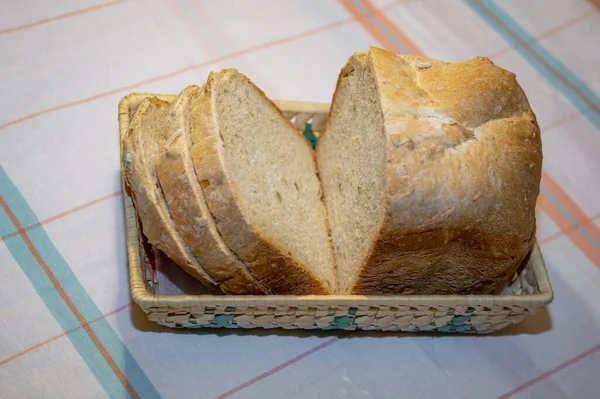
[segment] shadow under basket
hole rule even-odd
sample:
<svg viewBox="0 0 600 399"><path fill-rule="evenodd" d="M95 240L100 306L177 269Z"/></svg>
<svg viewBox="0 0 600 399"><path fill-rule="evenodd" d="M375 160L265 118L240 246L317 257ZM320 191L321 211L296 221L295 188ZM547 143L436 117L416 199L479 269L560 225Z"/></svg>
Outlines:
<svg viewBox="0 0 600 399"><path fill-rule="evenodd" d="M553 294L539 246L536 244L525 266L498 295L391 295L365 296L361 295L297 296L238 296L209 293L196 280L179 269L146 242L141 230L129 189L123 180L123 195L131 295L134 302L142 308L150 320L167 327L184 328L254 328L371 330L419 332L466 333L490 333L519 322L541 310L553 300ZM275 101L285 116L293 122L314 145L327 116L330 104L284 101ZM119 126L121 136L126 132L131 118L144 98L154 96L167 101L174 101L175 95L131 94L120 101L119 108Z"/></svg>

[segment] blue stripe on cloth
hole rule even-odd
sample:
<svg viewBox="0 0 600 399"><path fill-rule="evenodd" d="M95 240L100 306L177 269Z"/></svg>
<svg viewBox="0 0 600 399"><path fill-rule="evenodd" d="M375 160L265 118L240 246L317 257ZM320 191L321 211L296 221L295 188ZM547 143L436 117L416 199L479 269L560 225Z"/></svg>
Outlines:
<svg viewBox="0 0 600 399"><path fill-rule="evenodd" d="M375 17L356 0L350 0L351 3L364 15L374 24L376 25L378 29L388 37L403 54L410 54L410 53L395 36L384 27Z"/></svg>
<svg viewBox="0 0 600 399"><path fill-rule="evenodd" d="M39 227L26 232L31 241L73 303L74 303L87 322L95 321L90 327L100 340L112 358L141 398L160 398L161 396L140 367L135 359L82 286L64 258L56 248L43 228ZM108 395L116 398L129 397L128 393L104 359L86 332L81 328L73 329L80 326L75 316L62 299L19 235L5 239L5 244L48 308L65 332L79 353ZM37 218L17 188L0 165L0 194L22 225L38 223ZM3 211L0 214L0 235L9 234L17 229Z"/></svg>
<svg viewBox="0 0 600 399"><path fill-rule="evenodd" d="M128 393L104 359L87 333L81 327L77 319L62 299L33 256L20 236L14 236L4 240L4 243L51 313L65 332L73 345L98 381L109 397L128 397ZM0 208L0 235L17 230L2 208Z"/></svg>
<svg viewBox="0 0 600 399"><path fill-rule="evenodd" d="M492 0L463 0L469 6L485 21L523 56L552 86L566 97L596 128L600 129L600 116L598 112L590 112L590 104L583 99L582 95L596 107L600 107L600 98L581 80L568 68L536 41L534 37L518 24L507 12L503 10ZM571 87L554 74L559 74L563 79L576 88ZM528 45L523 45L524 41Z"/></svg>
<svg viewBox="0 0 600 399"><path fill-rule="evenodd" d="M571 223L575 227L582 233L587 240L599 250L600 250L600 243L593 238L581 225L561 204L544 185L540 185L540 189L551 201L565 216Z"/></svg>

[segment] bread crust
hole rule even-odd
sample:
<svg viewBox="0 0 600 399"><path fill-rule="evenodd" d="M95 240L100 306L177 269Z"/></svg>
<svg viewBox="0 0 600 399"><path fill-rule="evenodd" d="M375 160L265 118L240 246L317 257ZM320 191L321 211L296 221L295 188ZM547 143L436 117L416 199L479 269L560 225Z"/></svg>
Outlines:
<svg viewBox="0 0 600 399"><path fill-rule="evenodd" d="M200 94L202 89L197 86L190 86L183 90L171 106L169 121L169 136L156 159L156 170L169 208L176 227L193 254L207 272L217 283L222 291L227 294L239 294L254 295L269 294L268 290L252 277L245 265L225 244L210 213L203 193L193 167L189 148L191 144L190 117L192 103Z"/></svg>
<svg viewBox="0 0 600 399"><path fill-rule="evenodd" d="M161 141L165 139L167 115L171 104L156 98L150 97L143 100L131 122L123 138L122 145L123 150L122 161L125 178L131 189L135 206L142 225L142 229L150 244L158 248L190 274L196 278L209 288L216 288L216 283L201 266L177 231L158 182L154 168L154 158Z"/></svg>
<svg viewBox="0 0 600 399"><path fill-rule="evenodd" d="M216 97L215 86L218 79L227 79L234 74L238 74L251 84L249 80L234 70L229 69L216 73L211 73L204 87L204 93L194 102L191 121L192 129L192 157L197 174L203 188L209 208L225 241L231 250L245 262L252 275L256 278L274 294L306 295L311 294L330 294L330 290L305 266L260 234L244 216L237 203L235 182L229 179L223 158L223 143L220 137L215 101ZM264 99L266 104L280 112L277 108L257 87L256 89Z"/></svg>

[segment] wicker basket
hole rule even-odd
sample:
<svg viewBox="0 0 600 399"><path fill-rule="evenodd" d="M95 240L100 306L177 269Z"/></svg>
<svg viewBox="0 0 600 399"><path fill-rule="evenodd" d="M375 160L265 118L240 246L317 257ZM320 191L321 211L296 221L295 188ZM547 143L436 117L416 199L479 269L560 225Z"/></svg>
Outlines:
<svg viewBox="0 0 600 399"><path fill-rule="evenodd" d="M131 295L133 299L148 315L149 320L168 327L187 328L256 328L373 330L421 332L489 333L519 322L542 309L552 301L553 293L538 245L530 256L528 263L500 295L427 295L370 296L348 295L314 296L249 296L170 294L161 293L160 277L157 272L152 256L154 249L148 245L140 231L138 220L128 188L124 182L124 200ZM330 105L326 104L280 101L277 104L286 116L310 138L312 128L316 137L325 120ZM121 136L126 131L132 116L143 99L148 96L155 96L171 102L176 96L143 94L132 94L122 99L119 105L119 122Z"/></svg>

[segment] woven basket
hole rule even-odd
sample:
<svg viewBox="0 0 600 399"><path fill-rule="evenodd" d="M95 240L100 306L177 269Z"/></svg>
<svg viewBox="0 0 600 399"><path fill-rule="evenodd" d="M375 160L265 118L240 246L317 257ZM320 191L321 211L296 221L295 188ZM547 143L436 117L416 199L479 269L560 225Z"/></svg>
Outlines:
<svg viewBox="0 0 600 399"><path fill-rule="evenodd" d="M314 296L241 296L198 294L165 294L161 289L161 276L153 259L154 249L147 244L139 228L138 220L128 188L124 182L123 196L125 211L126 231L131 293L133 299L145 312L150 320L165 326L180 328L256 328L373 330L420 332L476 333L489 333L519 322L542 309L552 301L553 294L541 253L537 243L527 264L500 295L408 295L374 296L346 295ZM306 137L314 140L325 121L330 105L304 102L278 101L278 105L285 116L304 132ZM124 134L135 111L145 97L154 96L169 101L175 100L175 95L132 94L122 99L119 105L120 135Z"/></svg>

